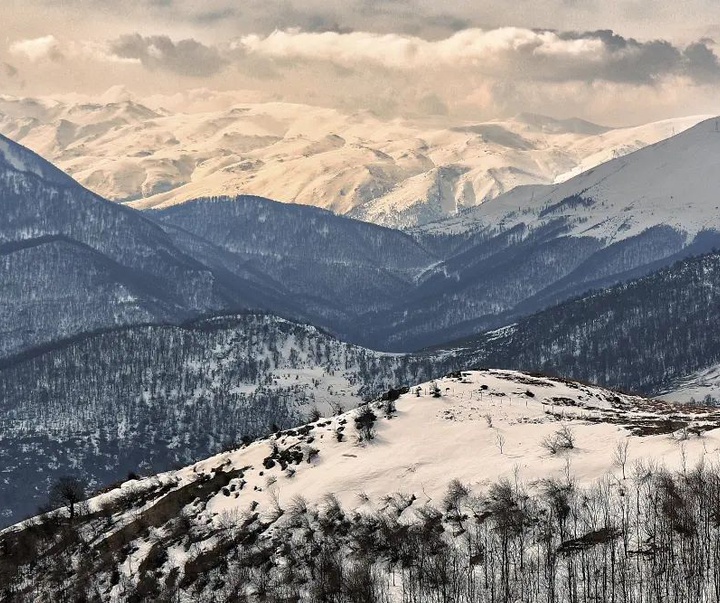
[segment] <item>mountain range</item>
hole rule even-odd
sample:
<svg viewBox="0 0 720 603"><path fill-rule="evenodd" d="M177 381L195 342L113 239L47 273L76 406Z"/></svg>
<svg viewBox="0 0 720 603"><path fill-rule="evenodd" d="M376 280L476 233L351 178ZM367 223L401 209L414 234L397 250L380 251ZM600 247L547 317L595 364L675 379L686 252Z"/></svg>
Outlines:
<svg viewBox="0 0 720 603"><path fill-rule="evenodd" d="M340 412L374 396L469 368L489 367L538 371L640 393L689 400L689 390L720 361L714 334L720 229L716 197L720 136L713 118L674 136L554 184L520 187L453 216L412 229L399 230L335 214L323 208L281 203L250 195L209 197L142 211L98 196L31 151L0 136L0 390L4 412L0 432L6 466L0 475L6 522L35 510L50 482L70 466L92 488L120 478L129 471L159 472L202 458L243 440L294 426L310 413ZM603 135L586 124L573 124L584 135ZM32 466L34 478L19 484Z"/></svg>
<svg viewBox="0 0 720 603"><path fill-rule="evenodd" d="M680 118L635 127L609 128L576 119L561 120L525 113L512 118L478 123L441 118L384 120L366 111L346 115L336 110L284 103L243 104L217 112L173 113L160 106L149 107L134 99L117 102L76 102L0 96L0 132L46 157L92 191L108 199L142 208L160 208L202 197L247 194L329 209L337 213L393 227L419 225L455 214L460 209L475 206L522 185L551 184L686 130L703 117Z"/></svg>

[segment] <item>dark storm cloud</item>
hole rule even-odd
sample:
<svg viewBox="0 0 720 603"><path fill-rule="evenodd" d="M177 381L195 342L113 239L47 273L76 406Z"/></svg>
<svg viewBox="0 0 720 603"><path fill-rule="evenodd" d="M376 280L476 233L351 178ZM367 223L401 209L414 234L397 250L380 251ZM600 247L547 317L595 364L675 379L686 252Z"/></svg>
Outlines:
<svg viewBox="0 0 720 603"><path fill-rule="evenodd" d="M110 53L120 58L138 60L149 69L163 69L182 75L197 77L208 77L218 73L228 62L217 48L205 45L193 39L187 39L174 42L169 36L142 36L137 34L123 36L109 43Z"/></svg>
<svg viewBox="0 0 720 603"><path fill-rule="evenodd" d="M587 73L583 73L582 67L576 75L581 79L600 79L610 81L645 84L652 83L668 75L685 75L700 83L720 81L720 66L717 56L712 48L712 40L702 39L683 48L664 40L639 41L633 38L625 38L610 30L600 30L589 32L559 32L558 36L565 40L600 40L606 50L604 62L588 65Z"/></svg>

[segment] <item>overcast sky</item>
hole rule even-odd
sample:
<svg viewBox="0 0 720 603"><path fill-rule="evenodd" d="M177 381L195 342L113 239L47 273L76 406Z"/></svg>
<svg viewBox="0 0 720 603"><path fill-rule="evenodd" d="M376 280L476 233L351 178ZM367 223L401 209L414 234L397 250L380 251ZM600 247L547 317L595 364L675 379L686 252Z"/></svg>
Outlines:
<svg viewBox="0 0 720 603"><path fill-rule="evenodd" d="M279 100L333 106L347 111L370 110L385 116L442 116L466 119L488 119L528 111L560 117L578 116L615 126L687 114L720 112L720 44L720 2L716 0L519 0L513 1L345 0L0 0L4 39L0 38L0 92L13 95L81 95L120 98L131 94L183 110L199 110L241 101Z"/></svg>

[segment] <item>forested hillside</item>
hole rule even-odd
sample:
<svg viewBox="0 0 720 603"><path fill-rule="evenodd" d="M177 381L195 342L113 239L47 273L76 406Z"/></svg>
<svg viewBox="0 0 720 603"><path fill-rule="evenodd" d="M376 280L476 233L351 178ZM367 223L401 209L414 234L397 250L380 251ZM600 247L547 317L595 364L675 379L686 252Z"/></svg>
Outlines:
<svg viewBox="0 0 720 603"><path fill-rule="evenodd" d="M267 276L280 284L297 305L318 321L342 330L344 336L356 340L362 339L358 317L365 313L383 312L397 303L399 294L412 291L420 275L441 257L429 252L413 238L403 232L337 216L328 211L317 208L283 204L252 196L202 199L148 214L166 228L178 245L187 247L188 242L180 236L183 231L189 232L230 254L232 261L226 264L229 269L250 269ZM204 255L201 249L191 249L201 259Z"/></svg>
<svg viewBox="0 0 720 603"><path fill-rule="evenodd" d="M385 389L437 375L448 362L430 356L421 358L377 353L340 342L315 328L264 315L248 314L200 321L183 326L144 326L108 331L35 350L0 363L0 490L5 510L3 524L32 511L46 498L48 482L59 473L76 472L95 487L117 479L132 471L159 471L214 453L243 439L300 423L315 409L325 415L353 406Z"/></svg>
<svg viewBox="0 0 720 603"><path fill-rule="evenodd" d="M2 282L0 291L0 357L61 338L112 326L150 322L184 321L193 316L213 311L262 307L281 311L293 304L280 296L274 286L264 276L238 269L233 272L206 265L178 248L159 226L138 212L107 201L89 192L28 150L0 136L0 271Z"/></svg>
<svg viewBox="0 0 720 603"><path fill-rule="evenodd" d="M514 368L564 376L630 391L655 395L669 388L677 380L720 361L720 254L712 253L679 262L652 275L578 298L528 317L505 329L482 337L462 347L474 355L474 363L486 366Z"/></svg>
<svg viewBox="0 0 720 603"><path fill-rule="evenodd" d="M304 319L331 329L339 337L370 348L406 352L503 325L596 288L606 287L651 273L682 258L707 252L720 244L720 235L714 230L700 231L695 237L669 226L653 226L632 236L611 240L571 231L578 217L569 218L555 209L544 223L523 222L506 229L500 224L455 233L439 229L405 233L339 217L315 208L290 206L255 197L243 196L196 200L149 214L165 228L178 247L209 265L216 265L218 252L223 251L222 266L229 271L241 270L266 276L302 311ZM578 200L569 199L565 206L570 207Z"/></svg>

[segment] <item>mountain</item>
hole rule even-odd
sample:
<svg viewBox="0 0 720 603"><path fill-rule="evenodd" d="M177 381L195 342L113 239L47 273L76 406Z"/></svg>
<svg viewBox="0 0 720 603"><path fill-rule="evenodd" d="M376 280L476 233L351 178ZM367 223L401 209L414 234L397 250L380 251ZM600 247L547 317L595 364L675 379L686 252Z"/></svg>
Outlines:
<svg viewBox="0 0 720 603"><path fill-rule="evenodd" d="M683 260L643 278L579 297L522 319L503 329L413 355L385 354L343 343L319 330L260 313L204 319L181 325L127 327L78 337L30 351L0 363L0 398L5 422L0 431L5 468L0 491L9 500L7 522L35 509L49 482L69 465L96 487L139 469L158 471L205 456L245 436L266 434L272 424L286 428L297 424L315 407L327 415L333 405L349 408L382 391L442 375L462 367L500 367L569 377L618 389L685 402L702 401L708 392L684 391L720 363L715 312L720 302L720 253ZM23 489L16 486L21 472L27 476L27 467L34 467L34 476Z"/></svg>
<svg viewBox="0 0 720 603"><path fill-rule="evenodd" d="M161 108L150 108L137 101L78 103L5 97L0 97L0 132L45 156L88 188L109 199L142 208L165 207L196 198L224 195L252 194L284 202L312 205L380 224L405 227L437 220L523 185L551 183L680 132L698 122L700 117L675 119L631 128L610 129L578 120L560 120L534 115L477 123L440 118L383 120L368 112L346 114L330 109L283 103L245 104L212 113L171 113Z"/></svg>
<svg viewBox="0 0 720 603"><path fill-rule="evenodd" d="M701 231L717 228L717 204L713 199L719 178L716 168L720 145L719 118L713 118L704 121L677 135L622 157L605 162L560 184L520 188L458 216L428 227L429 231L441 233L492 230L508 231L522 224L534 230L561 220L568 234L578 237L590 236L611 243L637 236L654 227L667 226L684 233L689 239Z"/></svg>
<svg viewBox="0 0 720 603"><path fill-rule="evenodd" d="M367 312L383 312L395 304L400 292L406 295L413 290L419 277L440 259L437 254L424 248L422 244L403 232L337 216L326 210L279 203L253 196L238 196L196 200L161 210L150 211L144 214L159 222L182 248L186 244L177 237L178 230L191 233L228 253L233 259L225 264L230 270L240 267L252 270L278 283L304 312L316 322L335 329L346 338L354 340L362 339L357 327L358 317ZM202 259L204 251L187 248L188 252ZM382 347L382 341L364 342Z"/></svg>
<svg viewBox="0 0 720 603"><path fill-rule="evenodd" d="M682 395L682 388L690 387L705 375L711 379L713 367L720 362L720 344L716 335L720 330L717 313L720 302L720 253L716 252L682 261L642 278L584 295L519 320L503 329L443 347L467 355L464 360L468 365L501 367L541 372L599 384L617 389L664 397L688 402L693 394L699 402L708 392Z"/></svg>
<svg viewBox="0 0 720 603"><path fill-rule="evenodd" d="M718 444L719 413L642 399L575 382L506 371L461 372L336 417L311 422L176 470L141 479L132 478L80 503L83 485L69 478L54 503L59 509L0 532L0 571L3 602L36 599L247 601L353 601L389 603L408 601L567 601L588 599L638 601L658 591L679 601L699 600L714 588L719 533L712 501L720 494L717 470L710 461Z"/></svg>
<svg viewBox="0 0 720 603"><path fill-rule="evenodd" d="M428 248L450 245L455 251L427 272L413 299L389 313L382 328L409 348L432 344L430 333L437 339L461 338L471 333L501 327L522 317L583 293L640 277L688 256L702 254L720 246L720 217L715 191L720 184L716 163L720 150L715 118L704 122L672 138L611 161L560 184L549 187L520 188L451 219L430 224L413 233Z"/></svg>
<svg viewBox="0 0 720 603"><path fill-rule="evenodd" d="M583 293L648 274L681 258L710 251L720 240L711 184L691 188L686 211L675 212L672 181L714 182L713 157L720 155L713 119L659 144L602 165L551 189L521 189L487 202L458 219L441 221L407 233L338 216L317 208L277 203L251 196L225 197L193 201L160 210L140 212L101 200L35 157L29 163L67 185L18 169L7 160L4 202L13 208L3 215L3 250L11 286L6 288L0 326L7 334L0 355L63 337L120 324L181 322L198 315L252 308L323 326L343 339L369 348L404 352L494 329ZM93 297L88 305L82 301L90 289ZM648 183L634 191L632 182ZM50 201L62 189L61 201Z"/></svg>
<svg viewBox="0 0 720 603"><path fill-rule="evenodd" d="M1 522L7 523L33 512L43 500L49 482L70 467L96 488L125 476L130 471L160 471L201 458L248 437L299 424L312 412L327 414L352 407L381 391L431 377L455 367L450 356L430 354L418 357L383 354L346 344L311 326L296 324L270 315L252 313L204 319L177 326L134 326L87 334L32 350L0 362L0 455L4 458L0 473Z"/></svg>
<svg viewBox="0 0 720 603"><path fill-rule="evenodd" d="M159 226L138 212L104 200L91 193L31 152L5 138L0 138L0 259L4 284L0 291L0 356L60 338L115 325L155 322L182 321L196 315L223 310L261 307L284 311L290 305L264 276L237 269L232 273L219 266L208 266L180 250Z"/></svg>
<svg viewBox="0 0 720 603"><path fill-rule="evenodd" d="M253 197L244 197L198 200L146 213L164 227L178 246L207 264L203 251L178 239L178 233L191 233L199 240L207 241L213 253L220 249L228 255L222 263L229 271L239 267L267 276L306 312L305 319L330 329L339 337L370 348L405 352L499 327L593 289L612 286L653 272L680 259L707 252L720 245L720 237L711 218L713 198L697 199L698 206L709 216L701 231L692 230L697 222L696 213L679 213L675 225L651 225L637 234L615 240L572 232L572 225L585 219L557 215L552 221L528 215L528 222L505 227L443 232L443 222L407 234L336 216L318 209L276 203ZM682 178L684 166L680 165L676 177ZM720 156L720 149L706 151Z"/></svg>
<svg viewBox="0 0 720 603"><path fill-rule="evenodd" d="M660 395L665 399L680 403L701 404L716 406L720 405L720 363L714 363L681 378L676 378Z"/></svg>

